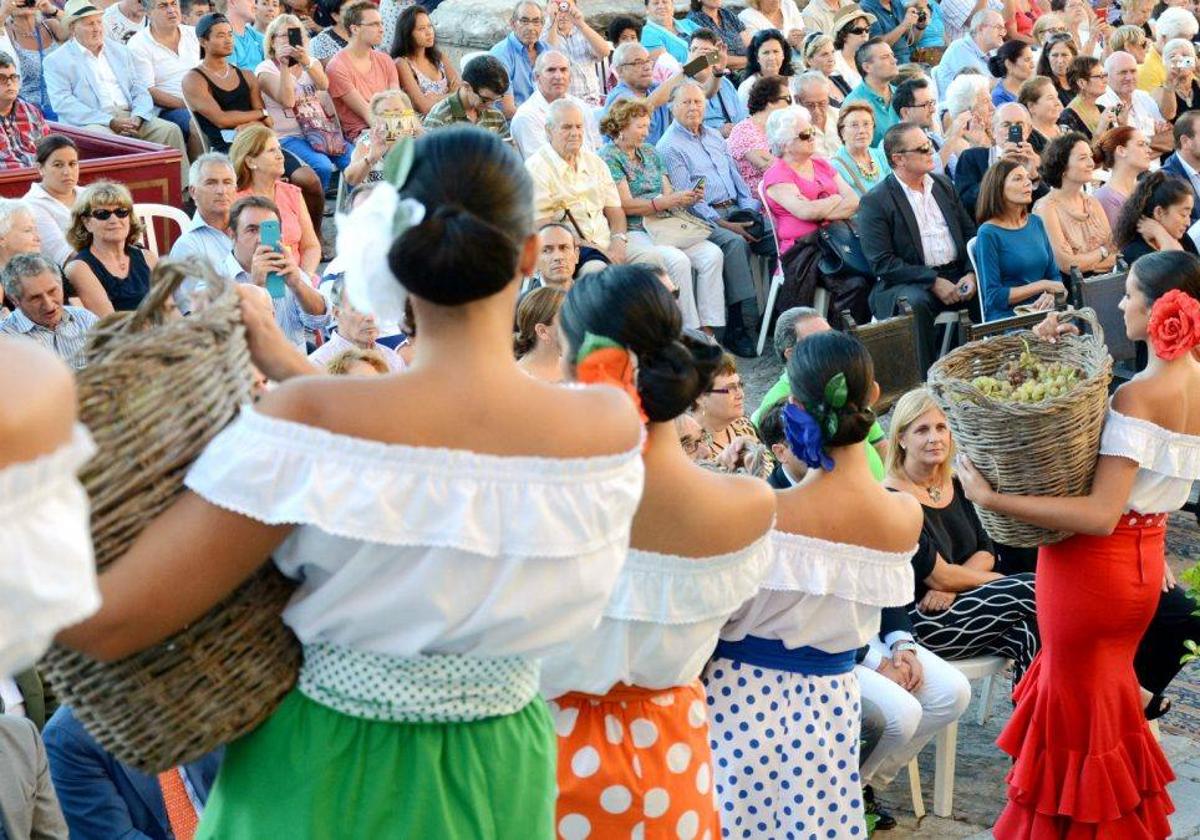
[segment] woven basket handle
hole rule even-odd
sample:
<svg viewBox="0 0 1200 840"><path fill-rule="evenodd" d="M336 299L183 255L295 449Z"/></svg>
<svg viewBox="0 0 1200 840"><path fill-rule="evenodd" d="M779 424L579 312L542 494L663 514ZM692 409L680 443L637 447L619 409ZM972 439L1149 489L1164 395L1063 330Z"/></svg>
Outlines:
<svg viewBox="0 0 1200 840"><path fill-rule="evenodd" d="M174 294L188 277L200 277L210 283L219 283L223 282L205 265L194 259L160 261L152 271L150 290L137 307L129 323L129 330L136 331L143 329L147 326L161 324L170 312L168 305L173 299Z"/></svg>
<svg viewBox="0 0 1200 840"><path fill-rule="evenodd" d="M1089 326L1093 335L1101 345L1104 345L1104 330L1093 308L1087 307L1076 309L1072 308L1058 313L1060 322L1069 319L1082 321Z"/></svg>

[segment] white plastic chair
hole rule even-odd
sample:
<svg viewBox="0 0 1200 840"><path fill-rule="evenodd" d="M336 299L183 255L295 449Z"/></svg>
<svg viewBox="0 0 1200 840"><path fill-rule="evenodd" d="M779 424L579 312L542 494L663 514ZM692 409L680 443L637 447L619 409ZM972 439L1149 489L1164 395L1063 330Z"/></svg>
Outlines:
<svg viewBox="0 0 1200 840"><path fill-rule="evenodd" d="M476 50L464 53L460 60L459 64L460 74L469 62L476 57L489 54L487 50Z"/></svg>
<svg viewBox="0 0 1200 840"><path fill-rule="evenodd" d="M778 257L775 261L775 270L770 282L763 313L763 318L757 345L757 354L762 355L778 293L784 282L784 274L782 266L782 253L780 249L776 221L771 212L766 200L766 193L761 181L757 189L758 198L763 209L763 213L771 230ZM815 290L813 306L823 317L827 315L829 300L829 291L819 285Z"/></svg>
<svg viewBox="0 0 1200 840"><path fill-rule="evenodd" d="M935 736L935 772L933 806L933 813L940 817L951 817L952 811L956 765L957 734L958 724L955 720ZM945 660L959 671L970 681L982 680L980 701L976 716L978 725L984 725L989 715L995 676L1008 668L1012 661L996 655L985 655L961 660Z"/></svg>
<svg viewBox="0 0 1200 840"><path fill-rule="evenodd" d="M140 203L134 205L134 214L142 224L145 231L144 235L147 249L157 256L161 256L153 221L158 218L164 218L175 223L179 226L181 234L187 230L191 220L182 210L168 205L152 203Z"/></svg>

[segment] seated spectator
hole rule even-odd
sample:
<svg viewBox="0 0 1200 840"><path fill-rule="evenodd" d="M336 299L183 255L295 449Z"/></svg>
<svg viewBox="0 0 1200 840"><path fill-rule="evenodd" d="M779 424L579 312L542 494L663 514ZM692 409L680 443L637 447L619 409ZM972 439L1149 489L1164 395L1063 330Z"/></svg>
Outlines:
<svg viewBox="0 0 1200 840"><path fill-rule="evenodd" d="M548 142L546 120L550 104L561 99L565 99L577 105L585 117L586 146L592 151L598 151L601 145L600 130L597 124L595 107L569 93L571 75L573 71L567 56L555 49L548 49L540 54L535 64L534 74L535 90L518 109L511 122L510 129L517 148L523 158L527 158Z"/></svg>
<svg viewBox="0 0 1200 840"><path fill-rule="evenodd" d="M1163 171L1182 179L1191 186L1198 199L1193 205L1192 222L1200 221L1200 190L1197 185L1200 175L1197 174L1200 169L1200 113L1188 112L1180 114L1173 128L1173 136L1175 151L1163 164Z"/></svg>
<svg viewBox="0 0 1200 840"><path fill-rule="evenodd" d="M69 125L110 134L119 134L173 147L181 153L182 180L186 187L188 158L182 132L177 125L155 116L156 109L145 85L138 79L131 56L125 46L106 39L100 11L87 0L70 0L67 10L67 23L73 38L47 57L44 63L45 83L58 120ZM100 83L111 74L107 84Z"/></svg>
<svg viewBox="0 0 1200 840"><path fill-rule="evenodd" d="M863 252L878 279L870 294L870 306L876 317L883 320L896 314L900 299L906 298L912 309L918 341L917 352L922 377L936 357L934 318L943 311L967 307L976 295L976 279L970 267L966 245L975 232L975 225L947 177L934 174L932 145L917 124L900 124L889 131L883 147L894 170L881 184L863 197L856 217Z"/></svg>
<svg viewBox="0 0 1200 840"><path fill-rule="evenodd" d="M171 260L198 259L204 262L220 276L233 280L242 269L232 255L232 241L229 235L229 215L237 190L237 178L233 166L225 154L210 151L192 163L189 191L197 209L190 223L173 245L169 255Z"/></svg>
<svg viewBox="0 0 1200 840"><path fill-rule="evenodd" d="M1090 55L1099 56L1103 50L1103 43L1111 30L1107 22L1098 20L1088 0L1063 0L1061 9L1055 9L1062 14L1065 27L1075 43L1080 55Z"/></svg>
<svg viewBox="0 0 1200 840"><path fill-rule="evenodd" d="M1063 105L1050 79L1039 76L1035 76L1023 84L1017 98L1017 102L1028 110L1032 126L1029 142L1035 152L1040 156L1044 153L1047 144L1065 133L1058 120L1063 110Z"/></svg>
<svg viewBox="0 0 1200 840"><path fill-rule="evenodd" d="M329 90L332 95L345 137L352 142L367 128L369 116L368 106L372 96L381 91L399 87L397 68L386 54L377 49L382 42L382 26L377 7L369 0L361 0L344 9L343 18L350 35L349 42L328 64Z"/></svg>
<svg viewBox="0 0 1200 840"><path fill-rule="evenodd" d="M559 50L570 59L570 93L594 107L601 105L604 100L604 91L597 68L598 63L611 55L613 48L604 37L590 26L575 0L557 0L546 5L548 18L541 38L550 48Z"/></svg>
<svg viewBox="0 0 1200 840"><path fill-rule="evenodd" d="M792 52L790 45L781 33L775 29L761 29L754 36L748 50L748 62L743 79L737 89L737 94L743 105L747 105L751 88L760 78L775 76L790 77L794 74Z"/></svg>
<svg viewBox="0 0 1200 840"><path fill-rule="evenodd" d="M1165 46L1169 41L1180 38L1190 41L1198 34L1200 27L1192 9L1186 6L1177 6L1163 9L1157 16L1153 26L1154 41L1137 73L1137 88L1148 93L1166 82L1167 70L1163 60Z"/></svg>
<svg viewBox="0 0 1200 840"><path fill-rule="evenodd" d="M222 755L220 748L191 763L155 775L148 775L120 762L90 735L69 707L63 706L56 711L47 725L44 735L51 773L73 840L110 840L115 837L158 839L189 837L194 831L216 776Z"/></svg>
<svg viewBox="0 0 1200 840"><path fill-rule="evenodd" d="M910 61L920 66L927 72L938 65L944 55L948 42L940 3L929 0L919 0L915 3L918 13L918 19L913 28L913 46L910 56Z"/></svg>
<svg viewBox="0 0 1200 840"><path fill-rule="evenodd" d="M16 254L41 252L41 242L33 207L22 200L0 199L0 269Z"/></svg>
<svg viewBox="0 0 1200 840"><path fill-rule="evenodd" d="M1037 76L1048 78L1051 82L1061 103L1065 107L1075 98L1076 92L1069 79L1069 68L1079 52L1069 34L1064 31L1050 36L1046 41L1039 56L1036 71Z"/></svg>
<svg viewBox="0 0 1200 840"><path fill-rule="evenodd" d="M1068 74L1068 80L1075 94L1060 116L1059 123L1069 130L1081 134L1090 141L1118 123L1118 113L1108 111L1100 100L1107 89L1107 76L1100 61L1090 56L1079 56L1072 61Z"/></svg>
<svg viewBox="0 0 1200 840"><path fill-rule="evenodd" d="M799 484L808 471L807 465L792 452L786 438L783 416L783 410L787 403L786 397L778 401L767 410L756 424L760 440L769 448L776 461L776 466L766 480L775 489L784 490Z"/></svg>
<svg viewBox="0 0 1200 840"><path fill-rule="evenodd" d="M702 86L707 100L704 124L718 131L724 137L728 137L734 124L747 117L746 108L738 96L737 89L727 76L727 53L724 41L710 30L701 28L691 32L689 43L689 60L706 54L710 66L691 77Z"/></svg>
<svg viewBox="0 0 1200 840"><path fill-rule="evenodd" d="M20 69L20 96L26 101L38 106L47 120L57 119L49 98L44 77L44 61L71 37L63 12L56 4L35 2L34 4L14 3L8 7L4 30L0 34L0 39L8 45L6 51L16 60Z"/></svg>
<svg viewBox="0 0 1200 840"><path fill-rule="evenodd" d="M284 0L281 4L281 10L286 13L295 15L301 22L310 39L316 36L323 27L315 22L312 16L315 11L316 4L315 0Z"/></svg>
<svg viewBox="0 0 1200 840"><path fill-rule="evenodd" d="M343 16L345 9L358 0L318 0L316 18L325 26L320 34L313 38L309 47L310 55L320 61L326 67L331 59L348 44L350 35L345 26Z"/></svg>
<svg viewBox="0 0 1200 840"><path fill-rule="evenodd" d="M903 5L877 0L863 0L862 5L863 9L872 13L877 20L871 25L871 37L883 39L892 49L899 63L904 64L910 61L913 43L917 37L917 26L921 9L926 11L926 22L928 22L927 4L919 2L911 2Z"/></svg>
<svg viewBox="0 0 1200 840"><path fill-rule="evenodd" d="M922 75L907 80L898 85L892 101L893 107L902 122L911 122L920 126L925 132L935 151L935 172L944 173L951 154L956 155L969 142L963 139L964 124L955 125L949 137L943 137L937 129L935 115L937 104L932 83L926 76Z"/></svg>
<svg viewBox="0 0 1200 840"><path fill-rule="evenodd" d="M1108 108L1116 108L1118 114L1114 117L1119 123L1134 126L1151 140L1152 148L1158 152L1169 152L1173 148L1171 136L1171 125L1165 121L1163 115L1154 99L1150 94L1137 88L1137 63L1129 53L1117 52L1110 55L1104 63L1109 88L1096 102Z"/></svg>
<svg viewBox="0 0 1200 840"><path fill-rule="evenodd" d="M998 106L1010 102L1017 102L1021 86L1034 75L1035 65L1033 54L1028 43L1017 40L1010 40L1001 45L988 60L989 73L1000 80L992 90L992 102Z"/></svg>
<svg viewBox="0 0 1200 840"><path fill-rule="evenodd" d="M738 13L738 17L745 28L752 36L761 31L772 29L781 33L793 50L799 50L804 38L806 26L801 12L794 0L747 0L746 8ZM828 29L832 29L832 14L830 16Z"/></svg>
<svg viewBox="0 0 1200 840"><path fill-rule="evenodd" d="M242 70L252 72L265 58L264 36L254 28L255 10L254 0L227 0L225 14L231 28L232 44L230 63Z"/></svg>
<svg viewBox="0 0 1200 840"><path fill-rule="evenodd" d="M329 81L321 64L307 54L307 34L299 18L289 13L276 17L267 28L265 39L266 60L255 69L255 75L274 131L281 147L299 159L316 173L323 192L328 190L333 172L344 169L350 162L351 150L344 141L328 91ZM291 46L292 32L298 33L301 46Z"/></svg>
<svg viewBox="0 0 1200 840"><path fill-rule="evenodd" d="M295 259L301 270L310 275L315 273L321 261L321 244L298 187L282 181L284 173L283 153L275 136L266 126L254 125L240 132L230 148L230 159L237 175L238 198L255 195L268 199L276 206L281 218L281 244Z"/></svg>
<svg viewBox="0 0 1200 840"><path fill-rule="evenodd" d="M23 198L33 210L41 243L41 251L61 266L74 251L64 237L71 224L71 213L78 196L79 159L77 146L71 138L62 134L49 134L37 144L36 162L41 180L33 182Z"/></svg>
<svg viewBox="0 0 1200 840"><path fill-rule="evenodd" d="M1005 24L1001 13L985 7L971 15L968 31L950 43L938 65L932 71L933 80L938 90L945 94L953 80L960 76L964 69L973 68L990 80L992 76L988 61L988 56L1005 42Z"/></svg>
<svg viewBox="0 0 1200 840"><path fill-rule="evenodd" d="M64 272L84 307L102 317L114 311L128 311L136 308L150 288L150 274L157 261L156 255L139 247L144 232L142 224L133 212L132 196L124 185L108 181L91 183L82 191L73 210L72 224L65 237L77 253L65 265Z"/></svg>
<svg viewBox="0 0 1200 840"><path fill-rule="evenodd" d="M562 350L559 335L558 314L566 295L564 289L545 286L525 294L518 304L516 314L516 332L514 336L514 353L519 367L534 378L553 383L563 381Z"/></svg>
<svg viewBox="0 0 1200 840"><path fill-rule="evenodd" d="M996 559L994 548L952 470L956 450L947 419L927 389L919 388L904 395L894 407L889 432L886 487L912 495L923 505L924 521L920 551L913 557L916 585L913 603L907 608L916 641L950 661L982 655L998 655L1015 660L1013 682L1016 686L1040 647L1034 598L1034 574L1024 573L1006 576L994 570Z"/></svg>
<svg viewBox="0 0 1200 840"><path fill-rule="evenodd" d="M22 840L33 838L49 840L68 840L68 832L51 777L44 744L34 724L27 719L14 716L0 715L0 785L0 836Z"/></svg>
<svg viewBox="0 0 1200 840"><path fill-rule="evenodd" d="M1167 73L1164 83L1150 92L1165 121L1173 122L1176 118L1200 106L1200 81L1197 81L1195 69L1196 61L1196 49L1191 41L1178 38L1167 42L1163 50L1163 55Z"/></svg>
<svg viewBox="0 0 1200 840"><path fill-rule="evenodd" d="M435 30L428 13L421 5L406 7L400 14L391 51L397 69L400 86L409 98L415 109L423 118L437 102L459 89L460 79L453 63L438 49Z"/></svg>
<svg viewBox="0 0 1200 840"><path fill-rule="evenodd" d="M1130 25L1122 25L1115 29L1109 39L1106 47L1109 52L1123 51L1132 54L1140 67L1146 59L1146 53L1150 46L1149 38L1140 26Z"/></svg>
<svg viewBox="0 0 1200 840"><path fill-rule="evenodd" d="M867 103L860 101L849 101L842 106L838 118L838 133L844 144L836 153L831 162L843 179L860 198L889 175L892 170L882 149L871 145L875 132L875 113Z"/></svg>
<svg viewBox="0 0 1200 840"><path fill-rule="evenodd" d="M229 58L234 48L230 21L222 14L212 14L202 18L195 31L204 56L198 65L185 73L181 84L182 92L211 151L227 152L238 128L257 122L269 126L271 122L252 68L246 69L232 65Z"/></svg>
<svg viewBox="0 0 1200 840"><path fill-rule="evenodd" d="M547 286L569 291L579 268L580 249L576 235L565 222L550 222L541 227L539 233L539 255L535 274L533 278L533 287L538 288ZM604 263L600 263L598 270L603 267Z"/></svg>
<svg viewBox="0 0 1200 840"><path fill-rule="evenodd" d="M143 6L142 0L118 0L107 7L104 11L102 18L106 36L121 44L127 44L135 34L146 28L147 24L147 11Z"/></svg>
<svg viewBox="0 0 1200 840"><path fill-rule="evenodd" d="M253 23L254 29L264 37L264 55L266 50L266 31L269 26L280 15L280 5L279 0L254 0L254 19Z"/></svg>
<svg viewBox="0 0 1200 840"><path fill-rule="evenodd" d="M794 246L829 222L853 218L859 206L859 197L828 161L814 155L814 130L804 109L793 106L777 112L767 121L767 138L776 160L763 176L764 191L779 243L785 282L800 283L797 255ZM869 323L872 317L867 298L870 285L870 278L840 275L824 277L821 284L830 290L832 311L839 313L849 311L857 323Z"/></svg>
<svg viewBox="0 0 1200 840"><path fill-rule="evenodd" d="M862 82L862 76L857 64L856 57L858 49L871 39L870 28L875 22L875 16L863 10L855 3L841 5L835 19L833 35L836 52L834 58L834 72L829 78L840 89L843 99Z"/></svg>
<svg viewBox="0 0 1200 840"><path fill-rule="evenodd" d="M1195 192L1189 182L1161 170L1143 176L1121 210L1114 231L1114 240L1127 264L1132 265L1139 257L1154 251L1181 250L1194 254L1198 253L1195 243L1188 233L1195 201Z"/></svg>
<svg viewBox="0 0 1200 840"><path fill-rule="evenodd" d="M643 23L640 18L624 15L618 15L612 19L606 29L606 39L617 48L624 43L638 43L642 37L643 29ZM686 55L686 41L684 41L682 54ZM610 67L610 79L615 78Z"/></svg>
<svg viewBox="0 0 1200 840"><path fill-rule="evenodd" d="M189 26L195 27L201 18L214 11L212 2L209 0L181 0L182 22Z"/></svg>
<svg viewBox="0 0 1200 840"><path fill-rule="evenodd" d="M680 24L680 28L691 34L698 29L707 29L717 34L724 44L728 53L728 67L735 71L741 71L747 64L747 51L752 35L736 15L723 7L723 0L690 0L690 11Z"/></svg>
<svg viewBox="0 0 1200 840"><path fill-rule="evenodd" d="M36 158L36 152L39 141L50 132L39 107L19 97L20 83L20 70L13 58L6 53L0 51L0 118L6 128L0 140L0 169L14 169L32 166Z"/></svg>
<svg viewBox="0 0 1200 840"><path fill-rule="evenodd" d="M735 358L726 352L722 357L710 386L696 401L691 413L702 428L700 448L716 453L723 453L732 448L736 450L750 444L755 448L763 448L765 457L758 459L758 471L764 480L773 472L775 465L774 459L759 438L753 423L744 414L744 387ZM723 460L719 454L714 462Z"/></svg>
<svg viewBox="0 0 1200 840"><path fill-rule="evenodd" d="M857 50L855 55L856 65L863 78L862 82L845 97L842 110L852 102L862 101L870 106L874 114L874 131L870 145L878 146L888 128L898 122L898 118L891 105L894 88L893 81L897 75L897 63L891 47L881 39L873 38Z"/></svg>
<svg viewBox="0 0 1200 840"><path fill-rule="evenodd" d="M1086 192L1095 171L1093 151L1081 134L1069 133L1049 143L1043 158L1042 174L1051 189L1049 194L1035 204L1034 213L1043 221L1060 273L1068 275L1076 268L1085 275L1102 274L1114 268L1117 255L1110 225L1099 200Z"/></svg>
<svg viewBox="0 0 1200 840"><path fill-rule="evenodd" d="M611 106L602 127L612 142L602 147L600 157L607 163L618 192L628 225L630 246L642 252L653 249L664 264L671 282L679 291L679 302L685 328L701 328L707 332L725 326L725 294L723 278L724 257L720 248L711 241L702 240L683 250L668 245L657 245L645 226L642 217L672 210L686 210L702 198L702 191L690 189L675 189L667 177L657 150L646 142L649 131L650 113L644 102L637 100L622 100Z"/></svg>
<svg viewBox="0 0 1200 840"><path fill-rule="evenodd" d="M620 81L615 87L611 88L606 99L606 108L621 99L630 98L645 99L651 110L651 128L648 140L651 144L657 144L671 121L671 113L668 102L676 85L685 78L681 72L659 85L653 83L653 61L645 48L636 42L628 42L618 46L611 60Z"/></svg>
<svg viewBox="0 0 1200 840"><path fill-rule="evenodd" d="M792 103L808 109L813 127L817 130L816 143L816 154L831 160L842 144L838 131L839 110L832 106L831 91L835 88L826 76L815 70L809 70L790 78L789 85Z"/></svg>
<svg viewBox="0 0 1200 840"><path fill-rule="evenodd" d="M687 61L688 46L687 35L678 25L674 17L674 3L670 0L645 0L646 17L644 26L640 30L638 40L648 51L653 61L665 54L672 58L681 65ZM610 43L620 47L620 32L613 33L611 25L608 34Z"/></svg>
<svg viewBox="0 0 1200 840"><path fill-rule="evenodd" d="M436 104L426 117L424 124L425 130L432 130L457 123L468 122L495 133L507 142L512 143L509 125L501 111L493 106L502 100L508 88L508 75L500 61L491 55L482 55L471 59L463 70L462 83L457 91Z"/></svg>
<svg viewBox="0 0 1200 840"><path fill-rule="evenodd" d="M178 0L149 0L152 4L147 18L148 26L137 30L127 42L139 83L147 89L160 117L178 126L188 146L189 156L193 158L201 153L199 138L192 136L191 118L183 98L182 81L186 72L197 65L200 60L199 42L193 26L181 24L182 17ZM111 6L105 15L117 7Z"/></svg>
<svg viewBox="0 0 1200 840"><path fill-rule="evenodd" d="M988 171L981 187L977 212L980 222L975 250L975 263L978 273L984 322L1014 316L1014 306L1022 304L1040 310L1054 309L1056 295L1065 298L1066 292L1045 227L1040 217L1029 212L1033 199L1033 185L1027 170L1017 161L1005 158L997 161Z"/></svg>
<svg viewBox="0 0 1200 840"><path fill-rule="evenodd" d="M370 121L369 130L361 134L352 151L351 163L343 172L343 177L349 186L382 181L382 161L395 142L403 138L420 136L423 130L407 97L402 91L396 89L375 94L370 103Z"/></svg>
<svg viewBox="0 0 1200 840"><path fill-rule="evenodd" d="M748 102L749 116L736 124L726 141L731 156L751 193L757 196L763 173L776 159L769 149L765 130L768 116L779 109L789 107L793 101L788 90L788 80L784 77L776 75L760 79L753 85Z"/></svg>
<svg viewBox="0 0 1200 840"><path fill-rule="evenodd" d="M542 6L530 0L518 0L509 21L511 31L504 39L492 47L489 53L499 61L505 70L510 81L510 88L501 101L501 107L506 118L511 119L515 114L516 110L533 92L533 67L538 55L549 47L541 38L545 17Z"/></svg>
<svg viewBox="0 0 1200 840"><path fill-rule="evenodd" d="M1153 154L1148 140L1137 130L1128 126L1119 126L1107 131L1097 139L1094 148L1096 164L1110 172L1107 182L1093 194L1104 210L1111 231L1115 229L1120 210L1133 192L1140 177L1149 170L1153 160ZM1200 117L1194 118L1184 115L1176 125L1176 136L1180 131L1179 125L1196 125ZM1173 155L1162 168L1164 172L1177 175L1184 175L1183 171L1175 172L1172 163Z"/></svg>
<svg viewBox="0 0 1200 840"><path fill-rule="evenodd" d="M794 96L797 92L797 86L801 77L819 74L827 83L828 97L835 110L841 106L843 98L852 87L837 74L833 39L822 32L812 32L805 37L802 48L799 53L802 64L808 70L800 76L793 76L790 86Z"/></svg>
<svg viewBox="0 0 1200 840"><path fill-rule="evenodd" d="M747 230L760 218L758 201L751 195L728 153L721 135L703 124L705 102L704 91L697 82L688 79L675 89L673 104L674 120L656 146L672 184L696 188L703 178L703 198L691 206L691 212L715 226L709 239L720 247L724 256L725 298L728 305L724 346L739 355L755 355L753 338L758 322L756 298L750 269L751 247L766 245Z"/></svg>
<svg viewBox="0 0 1200 840"><path fill-rule="evenodd" d="M229 212L230 229L233 235L233 251L239 270L234 279L238 282L265 288L269 274L274 273L283 276L286 285L283 296L272 299L276 321L288 340L300 350L307 351L305 331L326 329L332 324L325 299L301 270L292 254L277 251L260 243L260 225L269 218L279 221L279 211L270 200L257 195L251 195L236 200Z"/></svg>
<svg viewBox="0 0 1200 840"><path fill-rule="evenodd" d="M355 347L343 350L331 358L325 368L326 372L331 375L348 376L368 376L385 375L392 372L378 350L365 350Z"/></svg>
<svg viewBox="0 0 1200 840"><path fill-rule="evenodd" d="M4 292L16 307L13 313L0 324L0 334L25 336L38 342L57 355L74 370L80 370L84 365L83 349L88 332L99 318L86 308L65 305L62 275L58 266L36 252L15 255L7 261L2 273Z"/></svg>
<svg viewBox="0 0 1200 840"><path fill-rule="evenodd" d="M830 38L835 28L835 21L840 10L845 5L836 0L809 0L803 7L801 13L806 39L811 38L818 34L823 34ZM796 48L799 53L801 48Z"/></svg>
<svg viewBox="0 0 1200 840"><path fill-rule="evenodd" d="M345 351L356 350L372 352L378 355L384 366L383 372L397 372L406 369L406 363L395 350L377 342L381 331L376 316L357 310L345 294L344 281L339 280L333 283L329 294L335 328L328 336L322 345L309 355L310 362L324 368Z"/></svg>
<svg viewBox="0 0 1200 840"><path fill-rule="evenodd" d="M1040 160L1029 141L1032 131L1032 124L1028 111L1019 103L1008 103L997 108L993 117L991 134L994 140L990 148L971 147L962 152L954 169L954 182L963 204L970 212L974 212L980 195L982 181L987 171L999 160L1004 159L1020 164L1030 179L1035 182L1033 199L1037 200L1047 193L1048 187L1040 180ZM1009 139L1014 126L1019 127L1021 139L1019 143Z"/></svg>
<svg viewBox="0 0 1200 840"><path fill-rule="evenodd" d="M941 108L941 122L944 141L940 156L944 162L946 174L953 176L959 156L967 149L975 147L987 148L993 145L992 132L993 119L996 109L990 97L990 77L965 71L952 81L949 88L942 93Z"/></svg>

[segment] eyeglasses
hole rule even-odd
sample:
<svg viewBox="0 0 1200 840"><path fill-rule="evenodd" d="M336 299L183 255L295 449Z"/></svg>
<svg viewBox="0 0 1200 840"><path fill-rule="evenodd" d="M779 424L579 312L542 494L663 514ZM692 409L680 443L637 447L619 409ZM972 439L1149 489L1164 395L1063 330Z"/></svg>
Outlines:
<svg viewBox="0 0 1200 840"><path fill-rule="evenodd" d="M520 17L515 20L519 25L526 26L541 26L543 22L543 18L532 18Z"/></svg>
<svg viewBox="0 0 1200 840"><path fill-rule="evenodd" d="M815 132L811 129L803 129L798 131L795 139L801 141L807 142L813 139Z"/></svg>
<svg viewBox="0 0 1200 840"><path fill-rule="evenodd" d="M932 153L933 149L931 142L924 145L904 150L897 150L894 154L913 154L926 155Z"/></svg>
<svg viewBox="0 0 1200 840"><path fill-rule="evenodd" d="M633 60L622 63L620 66L627 66L642 67L652 65L652 60L648 58L637 60Z"/></svg>
<svg viewBox="0 0 1200 840"><path fill-rule="evenodd" d="M793 99L793 103L811 110L818 110L828 108L830 104L829 99L804 101L798 97Z"/></svg>
<svg viewBox="0 0 1200 840"><path fill-rule="evenodd" d="M922 103L914 103L906 107L915 109L930 110L936 106L936 103L933 99Z"/></svg>
<svg viewBox="0 0 1200 840"><path fill-rule="evenodd" d="M1107 74L1100 74L1098 75L1089 75L1087 80L1107 80Z"/></svg>
<svg viewBox="0 0 1200 840"><path fill-rule="evenodd" d="M91 218L100 221L106 221L114 215L119 219L125 219L129 217L131 213L131 209L122 207L114 210L104 209L98 209L89 211L87 215Z"/></svg>
<svg viewBox="0 0 1200 840"><path fill-rule="evenodd" d="M12 73L10 74L6 74L0 75L0 84L20 84L20 74Z"/></svg>
<svg viewBox="0 0 1200 840"><path fill-rule="evenodd" d="M723 388L711 388L708 393L719 394L728 394L736 392L744 392L744 384L740 381L736 381Z"/></svg>

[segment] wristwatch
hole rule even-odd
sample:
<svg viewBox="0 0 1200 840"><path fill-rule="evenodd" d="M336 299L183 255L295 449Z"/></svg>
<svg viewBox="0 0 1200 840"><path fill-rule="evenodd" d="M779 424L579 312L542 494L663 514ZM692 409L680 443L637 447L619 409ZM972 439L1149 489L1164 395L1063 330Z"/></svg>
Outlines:
<svg viewBox="0 0 1200 840"><path fill-rule="evenodd" d="M1101 245L1099 249L1101 255L1101 259L1107 259L1110 254L1109 250L1105 245Z"/></svg>
<svg viewBox="0 0 1200 840"><path fill-rule="evenodd" d="M917 651L917 645L914 641L906 640L900 640L892 645L892 650L893 654L905 651Z"/></svg>

